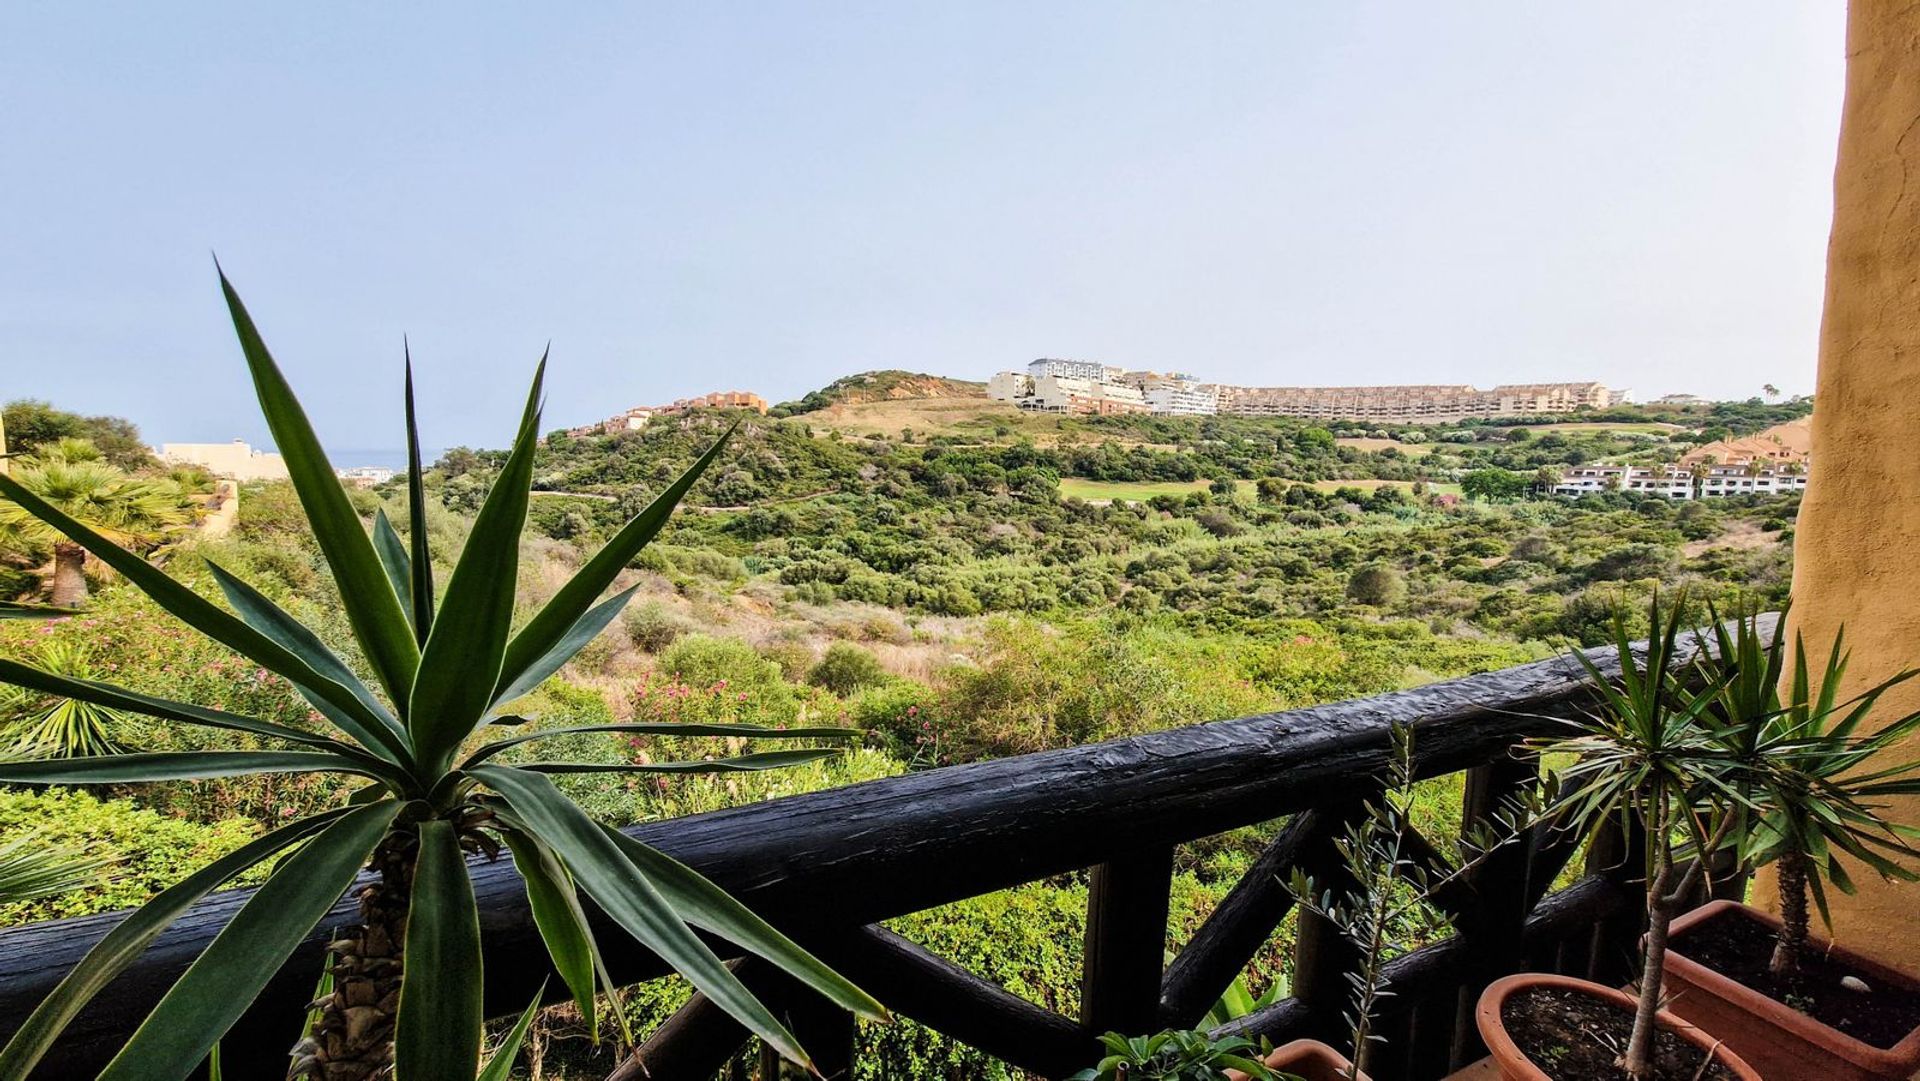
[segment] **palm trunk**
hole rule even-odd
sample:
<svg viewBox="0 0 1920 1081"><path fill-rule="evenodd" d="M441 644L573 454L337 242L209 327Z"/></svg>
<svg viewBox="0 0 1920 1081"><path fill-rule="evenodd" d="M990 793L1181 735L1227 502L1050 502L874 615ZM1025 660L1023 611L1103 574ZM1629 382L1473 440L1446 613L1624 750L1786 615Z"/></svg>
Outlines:
<svg viewBox="0 0 1920 1081"><path fill-rule="evenodd" d="M62 540L54 543L54 569L51 582L50 599L54 606L71 608L78 607L86 601L89 592L83 568L87 554L84 548L70 541Z"/></svg>
<svg viewBox="0 0 1920 1081"><path fill-rule="evenodd" d="M1775 976L1791 978L1799 974L1802 953L1809 933L1807 896L1808 868L1805 853L1789 851L1784 853L1778 863L1778 886L1781 909L1782 926L1770 964L1770 970Z"/></svg>
<svg viewBox="0 0 1920 1081"><path fill-rule="evenodd" d="M387 836L375 853L371 865L380 877L359 893L361 923L332 944L334 984L332 993L316 1003L318 1016L307 1037L294 1048L289 1081L375 1081L392 1076L394 1024L401 987L403 951L416 846L411 835L396 833Z"/></svg>

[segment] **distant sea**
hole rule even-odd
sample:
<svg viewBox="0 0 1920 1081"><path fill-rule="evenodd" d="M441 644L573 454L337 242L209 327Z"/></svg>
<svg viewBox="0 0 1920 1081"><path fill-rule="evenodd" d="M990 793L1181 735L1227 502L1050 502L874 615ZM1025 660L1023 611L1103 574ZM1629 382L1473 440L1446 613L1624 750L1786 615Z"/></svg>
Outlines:
<svg viewBox="0 0 1920 1081"><path fill-rule="evenodd" d="M395 449L327 448L327 455L332 465L338 469L365 467L382 467L397 470L405 470L407 463L407 452L404 447ZM422 447L422 465L430 467L443 453L444 448L432 447Z"/></svg>

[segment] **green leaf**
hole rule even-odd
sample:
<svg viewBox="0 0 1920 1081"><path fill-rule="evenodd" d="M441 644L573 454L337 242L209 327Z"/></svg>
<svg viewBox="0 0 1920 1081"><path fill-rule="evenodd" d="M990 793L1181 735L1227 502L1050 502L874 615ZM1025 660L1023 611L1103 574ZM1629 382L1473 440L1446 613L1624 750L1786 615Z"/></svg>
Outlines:
<svg viewBox="0 0 1920 1081"><path fill-rule="evenodd" d="M246 308L222 270L219 280L266 420L317 541L331 569L355 636L394 703L408 702L420 654L409 621L383 571L366 532L295 395L270 354Z"/></svg>
<svg viewBox="0 0 1920 1081"><path fill-rule="evenodd" d="M694 926L713 933L761 957L836 1004L860 1016L875 1020L890 1019L884 1006L831 969L712 882L685 865L616 830L602 826L607 836L660 892L681 919Z"/></svg>
<svg viewBox="0 0 1920 1081"><path fill-rule="evenodd" d="M519 558L519 542L526 518L539 419L541 391L546 360L544 355L533 379L515 445L474 522L468 540L449 582L432 631L423 649L420 670L408 713L410 730L421 761L436 772L445 769L462 740L478 725L491 703L511 629Z"/></svg>
<svg viewBox="0 0 1920 1081"><path fill-rule="evenodd" d="M531 835L514 829L503 833L524 883L533 917L556 970L568 987L591 1035L598 1040L595 991L596 987L597 949L569 873L555 854Z"/></svg>
<svg viewBox="0 0 1920 1081"><path fill-rule="evenodd" d="M435 612L433 581L420 444L416 416L410 349L403 341L406 363L405 386L405 410L408 444L408 500L411 553L410 559L412 620L418 642L423 645L428 639Z"/></svg>
<svg viewBox="0 0 1920 1081"><path fill-rule="evenodd" d="M25 1078L75 1016L122 971L132 964L150 943L195 903L235 876L338 819L347 811L334 809L280 827L219 858L145 903L110 930L31 1013L0 1052L0 1077Z"/></svg>
<svg viewBox="0 0 1920 1081"><path fill-rule="evenodd" d="M116 545L28 491L10 477L0 473L0 493L23 507L35 516L53 526L120 573L173 616L298 686L309 688L340 709L374 726L380 722L346 687L315 672L305 661L261 632L213 604L135 554Z"/></svg>
<svg viewBox="0 0 1920 1081"><path fill-rule="evenodd" d="M11 601L0 601L0 620L30 619L34 620L70 617L80 613L75 609L22 603Z"/></svg>
<svg viewBox="0 0 1920 1081"><path fill-rule="evenodd" d="M639 587L635 586L618 594L597 606L581 617L554 648L517 676L504 688L496 692L488 708L496 709L534 690L597 636L622 610Z"/></svg>
<svg viewBox="0 0 1920 1081"><path fill-rule="evenodd" d="M811 727L780 729L745 723L617 723L560 727L531 732L489 743L477 749L461 768L477 764L511 747L529 742L572 734L601 732L675 736L680 737L740 737L762 739L816 738L823 739L850 739L861 735L857 730L837 727Z"/></svg>
<svg viewBox="0 0 1920 1081"><path fill-rule="evenodd" d="M660 530L691 487L718 456L736 429L730 427L703 456L626 525L567 582L516 636L507 650L500 685L509 686L557 647L607 588Z"/></svg>
<svg viewBox="0 0 1920 1081"><path fill-rule="evenodd" d="M580 808L571 802L544 776L495 765L475 768L474 775L506 800L534 833L561 857L578 885L614 920L711 1000L785 1058L810 1067L810 1061L792 1036L675 913L661 893Z"/></svg>
<svg viewBox="0 0 1920 1081"><path fill-rule="evenodd" d="M478 1076L475 1081L509 1081L513 1065L534 1019L538 1012L544 992L544 984L522 1015Z"/></svg>
<svg viewBox="0 0 1920 1081"><path fill-rule="evenodd" d="M377 723L364 726L357 715L333 707L323 696L296 683L295 688L325 716L371 749L384 747L396 762L411 763L411 753L399 723L355 673L316 634L258 591L211 560L203 561L233 608L248 625L294 655L323 678L346 688Z"/></svg>
<svg viewBox="0 0 1920 1081"><path fill-rule="evenodd" d="M455 827L445 819L421 822L403 959L404 978L397 1012L395 1044L395 1081L452 1081L472 1076L478 1067L484 1017L482 998L483 981L477 908Z"/></svg>
<svg viewBox="0 0 1920 1081"><path fill-rule="evenodd" d="M793 767L844 753L831 747L753 753L729 758L637 764L572 762L566 761L516 763L514 768L545 774L574 773L654 773L677 774L750 772Z"/></svg>
<svg viewBox="0 0 1920 1081"><path fill-rule="evenodd" d="M376 554L389 581L411 622L414 616L411 600L412 585L410 559L406 545L398 535L383 508L377 508L372 533Z"/></svg>
<svg viewBox="0 0 1920 1081"><path fill-rule="evenodd" d="M384 835L402 805L391 801L346 812L291 857L261 886L161 1000L134 1035L100 1075L98 1081L145 1081L186 1076L244 1011L285 960L344 893Z"/></svg>
<svg viewBox="0 0 1920 1081"><path fill-rule="evenodd" d="M375 776L364 763L333 753L317 751L213 751L209 752L147 752L39 760L0 762L0 783L31 784L124 784L179 780L199 780L269 773L341 772Z"/></svg>
<svg viewBox="0 0 1920 1081"><path fill-rule="evenodd" d="M196 726L245 732L321 748L373 762L379 761L358 748L331 738L269 721L158 698L106 683L63 676L0 657L0 681L48 694L80 700L109 708L158 717Z"/></svg>

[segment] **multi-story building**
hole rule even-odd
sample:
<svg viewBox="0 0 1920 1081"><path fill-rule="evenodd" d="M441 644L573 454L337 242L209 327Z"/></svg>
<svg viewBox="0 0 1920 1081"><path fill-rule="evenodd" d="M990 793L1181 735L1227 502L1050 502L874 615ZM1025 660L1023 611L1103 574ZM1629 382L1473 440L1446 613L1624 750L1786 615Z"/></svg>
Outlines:
<svg viewBox="0 0 1920 1081"><path fill-rule="evenodd" d="M290 473L281 454L256 450L242 440L236 439L228 443L167 443L158 448L158 456L164 461L201 467L213 475L243 481L287 479Z"/></svg>
<svg viewBox="0 0 1920 1081"><path fill-rule="evenodd" d="M677 400L669 404L657 406L636 406L615 414L603 421L568 429L568 434L576 438L602 434L614 434L642 429L653 417L660 416L680 415L699 409L747 409L763 414L768 411L768 403L757 394L741 391L725 391Z"/></svg>
<svg viewBox="0 0 1920 1081"><path fill-rule="evenodd" d="M987 382L987 397L992 400L1011 402L1029 396L1032 392L1032 377L1024 373L1013 371L1003 371L992 374Z"/></svg>
<svg viewBox="0 0 1920 1081"><path fill-rule="evenodd" d="M1707 467L1698 471L1676 468L1596 464L1571 467L1564 471L1553 489L1553 494L1573 497L1610 492L1658 495L1677 500L1804 491L1807 485L1807 474L1796 466L1777 468L1759 462Z"/></svg>
<svg viewBox="0 0 1920 1081"><path fill-rule="evenodd" d="M1124 373L1120 378L1123 383L1138 387L1143 393L1150 412L1163 415L1210 415L1218 412L1219 395L1217 386L1203 383L1184 373L1160 373L1148 371Z"/></svg>
<svg viewBox="0 0 1920 1081"><path fill-rule="evenodd" d="M1626 391L1613 390L1595 382L1573 383L1515 384L1496 386L1490 394L1497 402L1495 415L1516 417L1543 414L1570 413L1582 408L1604 409L1627 401L1631 395Z"/></svg>
<svg viewBox="0 0 1920 1081"><path fill-rule="evenodd" d="M1047 375L1032 379L1032 394L1014 400L1020 408L1038 412L1107 415L1144 413L1149 410L1144 394L1137 388L1117 383L1060 376Z"/></svg>
<svg viewBox="0 0 1920 1081"><path fill-rule="evenodd" d="M711 392L697 397L680 399L666 406L657 407L654 412L665 415L681 414L697 409L746 409L765 414L768 410L768 403L759 395L742 391Z"/></svg>
<svg viewBox="0 0 1920 1081"><path fill-rule="evenodd" d="M1500 385L1487 392L1465 385L1404 385L1332 387L1256 387L1224 386L1218 387L1219 413L1258 416L1291 416L1329 420L1376 421L1394 423L1447 423L1468 420L1570 413L1583 408L1605 408L1628 400L1626 393L1590 383Z"/></svg>
<svg viewBox="0 0 1920 1081"><path fill-rule="evenodd" d="M1028 375L1035 379L1047 376L1056 376L1100 382L1116 378L1120 373L1120 369L1094 361L1047 358L1033 360L1028 366Z"/></svg>

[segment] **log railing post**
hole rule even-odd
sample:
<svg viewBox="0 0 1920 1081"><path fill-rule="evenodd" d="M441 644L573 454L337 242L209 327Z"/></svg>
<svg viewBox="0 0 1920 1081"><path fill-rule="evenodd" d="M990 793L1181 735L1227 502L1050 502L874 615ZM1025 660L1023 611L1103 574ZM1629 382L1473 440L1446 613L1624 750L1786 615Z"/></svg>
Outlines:
<svg viewBox="0 0 1920 1081"><path fill-rule="evenodd" d="M1093 1035L1115 1030L1133 1036L1156 1031L1166 937L1173 861L1172 846L1156 845L1094 867L1090 882L1082 981L1081 1025Z"/></svg>
<svg viewBox="0 0 1920 1081"><path fill-rule="evenodd" d="M1532 834L1524 831L1520 837L1505 840L1482 861L1463 874L1475 900L1473 915L1459 929L1471 945L1472 970L1466 973L1456 997L1454 1036L1447 1066L1451 1071L1486 1054L1474 1020L1478 1000L1487 983L1522 968L1521 934L1532 906ZM1503 814L1512 811L1527 792L1539 785L1539 759L1518 750L1467 772L1463 798L1462 834L1477 827L1500 830ZM1435 1070L1435 1077L1449 1071Z"/></svg>
<svg viewBox="0 0 1920 1081"><path fill-rule="evenodd" d="M1350 991L1347 975L1358 967L1360 952L1336 924L1307 907L1298 910L1295 941L1292 989L1295 997L1306 1007L1314 1035L1330 1039L1337 1038ZM1317 895L1345 896L1353 890L1354 879L1331 844L1309 854L1302 861L1302 870L1312 882ZM1333 837L1341 834L1346 825L1368 812L1363 800L1349 800L1325 809ZM1335 1043L1347 1052L1342 1038Z"/></svg>

